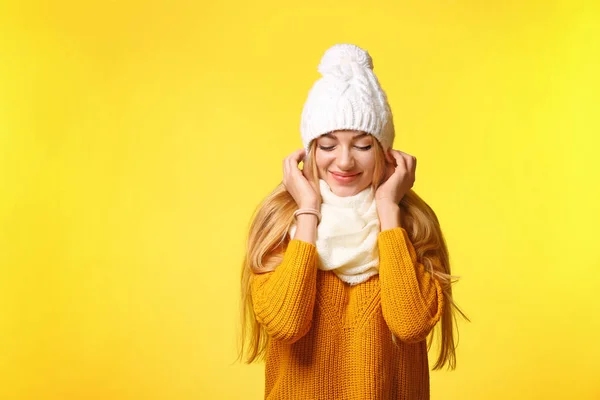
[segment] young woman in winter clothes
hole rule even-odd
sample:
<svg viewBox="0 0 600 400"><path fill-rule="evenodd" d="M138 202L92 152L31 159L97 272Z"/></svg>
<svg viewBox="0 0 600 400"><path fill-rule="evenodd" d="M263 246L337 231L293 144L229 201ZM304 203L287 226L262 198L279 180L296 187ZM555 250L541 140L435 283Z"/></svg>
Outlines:
<svg viewBox="0 0 600 400"><path fill-rule="evenodd" d="M313 86L302 111L301 134L304 148L295 151L283 160L283 180L258 208L251 223L242 275L242 345L240 356L248 363L265 359L265 399L430 399L428 355L435 326L439 326L440 351L433 369L455 368L455 345L453 337L453 313L461 311L453 303L448 250L436 214L413 190L417 160L414 156L392 148L395 133L391 108L374 72L372 58L366 50L351 44L336 44L324 53L318 68L322 76Z"/></svg>

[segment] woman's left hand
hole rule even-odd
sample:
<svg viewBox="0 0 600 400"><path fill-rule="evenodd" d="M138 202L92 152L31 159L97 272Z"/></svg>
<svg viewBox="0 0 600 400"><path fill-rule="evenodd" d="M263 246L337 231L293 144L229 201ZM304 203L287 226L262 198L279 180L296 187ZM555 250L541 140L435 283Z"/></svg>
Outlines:
<svg viewBox="0 0 600 400"><path fill-rule="evenodd" d="M383 184L378 187L375 196L376 202L382 204L392 203L398 205L406 193L411 189L415 182L416 164L416 157L398 150L394 150L390 148L386 153L386 178Z"/></svg>

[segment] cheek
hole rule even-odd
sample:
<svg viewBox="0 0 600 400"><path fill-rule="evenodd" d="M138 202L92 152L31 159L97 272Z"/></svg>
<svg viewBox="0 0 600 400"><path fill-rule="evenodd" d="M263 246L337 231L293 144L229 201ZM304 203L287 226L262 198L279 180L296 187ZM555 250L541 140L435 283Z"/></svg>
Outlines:
<svg viewBox="0 0 600 400"><path fill-rule="evenodd" d="M372 154L366 154L362 157L360 157L360 161L359 161L362 168L366 170L370 170L374 169L375 164L375 160Z"/></svg>
<svg viewBox="0 0 600 400"><path fill-rule="evenodd" d="M315 161L318 169L321 170L326 169L332 161L333 157L327 153L325 153L322 151L318 151L315 157Z"/></svg>
<svg viewBox="0 0 600 400"><path fill-rule="evenodd" d="M370 157L362 160L361 165L363 172L364 170L363 179L367 180L371 180L373 177L375 166L374 158Z"/></svg>

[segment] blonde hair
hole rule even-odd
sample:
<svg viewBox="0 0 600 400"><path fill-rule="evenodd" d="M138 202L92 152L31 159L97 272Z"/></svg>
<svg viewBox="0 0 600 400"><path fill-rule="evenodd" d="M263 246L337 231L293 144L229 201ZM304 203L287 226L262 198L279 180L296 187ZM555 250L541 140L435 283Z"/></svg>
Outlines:
<svg viewBox="0 0 600 400"><path fill-rule="evenodd" d="M299 207L281 182L259 205L252 216L244 259L242 264L241 279L241 330L238 360L243 359L246 364L265 359L268 336L263 326L256 321L250 287L253 275L272 271L282 262L285 249L289 241L288 231L293 221L293 213ZM431 347L435 330L441 335L438 358L432 369L440 369L446 364L450 370L456 368L456 345L454 341L455 319L455 311L468 321L467 317L456 305L452 298L452 285L457 277L451 275L447 246L436 215L426 202L411 189L402 199L399 204L401 211L401 225L407 232L417 254L417 258L442 286L445 299L440 322L428 337L427 344L428 352ZM384 151L377 140L373 140L375 161L372 186L375 191L384 181L386 169ZM310 144L304 167L307 171L307 179L318 185L318 172L314 157L317 141L313 140ZM392 334L393 343L397 344L397 338Z"/></svg>

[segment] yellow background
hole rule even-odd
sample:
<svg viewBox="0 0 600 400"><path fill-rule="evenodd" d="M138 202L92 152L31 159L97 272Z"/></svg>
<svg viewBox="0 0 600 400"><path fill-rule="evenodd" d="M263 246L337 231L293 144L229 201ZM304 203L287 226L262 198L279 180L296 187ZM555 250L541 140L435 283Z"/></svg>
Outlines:
<svg viewBox="0 0 600 400"><path fill-rule="evenodd" d="M235 365L240 266L249 218L258 202L281 181L281 160L300 146L299 115L324 50L335 43L350 42L368 49L394 112L397 131L395 147L418 158L416 190L437 212L449 245L453 272L463 278L455 287L455 299L473 321L461 324L457 371L431 373L432 399L600 399L599 195L600 152L600 7L597 2L447 1L312 1L180 2L167 1L2 3L0 22L0 399L258 399L263 397L263 365Z"/></svg>

